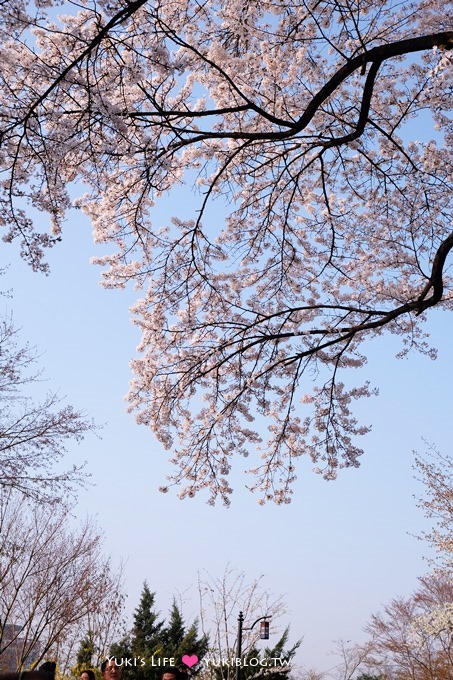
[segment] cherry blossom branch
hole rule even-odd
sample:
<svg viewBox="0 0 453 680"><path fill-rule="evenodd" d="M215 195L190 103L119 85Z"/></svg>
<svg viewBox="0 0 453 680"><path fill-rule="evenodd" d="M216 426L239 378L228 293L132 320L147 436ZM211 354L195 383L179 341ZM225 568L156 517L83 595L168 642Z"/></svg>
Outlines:
<svg viewBox="0 0 453 680"><path fill-rule="evenodd" d="M125 8L116 13L99 31L82 52L65 67L58 76L30 106L26 114L19 122L25 126L33 114L66 77L87 57L99 46L106 36L108 36L112 29L120 25L126 21L141 7L149 0L134 0L128 2Z"/></svg>
<svg viewBox="0 0 453 680"><path fill-rule="evenodd" d="M350 142L359 137L365 127L372 97L374 85L379 68L384 61L395 57L427 50L437 47L452 49L453 43L453 30L399 41L375 47L360 55L351 59L332 76L307 105L303 114L297 122L275 118L244 95L224 70L193 47L175 36L173 32L169 31L170 36L181 45L194 52L210 66L218 71L246 103L240 106L231 108L231 112L251 110L278 126L288 127L287 131L271 131L256 133L230 130L222 131L188 131L193 136L173 143L170 148L179 149L190 144L194 144L211 139L271 140L275 141L291 138L306 129L321 106L355 71L360 70L367 64L372 64L366 80L363 91L360 114L354 132L335 140L329 140L323 144L326 148ZM189 111L176 114L172 109L147 113L137 112L126 112L125 115L138 116L146 115L151 116L160 115L164 117L182 116L209 117L224 113L225 108L193 112Z"/></svg>

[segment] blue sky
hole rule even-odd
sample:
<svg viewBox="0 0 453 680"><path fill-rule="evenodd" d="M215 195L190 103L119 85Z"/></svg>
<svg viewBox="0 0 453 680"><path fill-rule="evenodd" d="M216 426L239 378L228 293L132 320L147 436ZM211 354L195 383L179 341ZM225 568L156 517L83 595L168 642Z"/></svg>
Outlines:
<svg viewBox="0 0 453 680"><path fill-rule="evenodd" d="M246 573L250 580L264 574L263 586L276 595L283 595L288 610L280 625L291 623L292 640L304 636L298 662L322 670L335 665L336 659L330 655L338 639L361 641L363 624L390 598L411 593L418 577L429 569L422 557L428 555L426 545L412 537L426 525L413 497L422 491L412 474L413 449L423 450L422 436L446 451L449 444L451 409L451 342L453 323L451 314L431 311L428 325L440 354L437 362L415 354L399 361L394 358L401 345L394 339L382 338L369 345L369 364L357 374L357 384L368 377L380 390L380 396L362 402L356 410L364 421L373 423L373 431L364 441L366 451L360 469L343 471L336 482L325 482L311 472L308 460L302 463L292 505L258 507L255 497L242 489L242 472L234 473L235 492L231 509L208 506L204 497L179 501L173 492L163 495L156 490L170 470L166 454L149 431L136 425L123 400L130 376L128 364L138 342L138 331L130 324L128 309L137 294L133 291L106 291L97 284L101 272L88 261L97 252L91 241L90 227L80 213L71 214L63 242L49 254L52 273L47 277L29 271L12 246L2 245L1 267L11 262L1 286L13 290L13 300L3 300L4 307L13 311L16 324L22 329L22 337L37 347L44 376L42 391L55 390L103 426L100 437L90 436L80 445L72 447L67 460L88 460L94 486L81 494L77 512L96 516L105 533L106 550L116 563L124 561L129 613L137 604L144 579L157 594L157 604L163 613L169 608L174 595L182 598L188 618L197 615L197 572L204 569L219 578L228 564Z"/></svg>

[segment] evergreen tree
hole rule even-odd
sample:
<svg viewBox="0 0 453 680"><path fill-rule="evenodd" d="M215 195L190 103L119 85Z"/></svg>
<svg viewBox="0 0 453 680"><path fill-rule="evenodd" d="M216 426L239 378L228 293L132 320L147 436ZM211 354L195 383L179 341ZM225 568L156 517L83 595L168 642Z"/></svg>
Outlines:
<svg viewBox="0 0 453 680"><path fill-rule="evenodd" d="M95 658L96 648L94 631L89 630L85 633L85 637L80 642L76 657L76 663L70 670L71 677L79 680L81 674L84 670L91 669L97 674L98 672L95 666L96 663Z"/></svg>
<svg viewBox="0 0 453 680"><path fill-rule="evenodd" d="M267 680L281 680L292 677L291 674L291 663L302 640L298 640L292 647L287 648L289 635L289 627L287 627L278 641L273 647L265 647L263 654L256 648L251 650L247 657L248 664L253 659L267 660L268 666L250 666L243 669L242 676L243 680L255 677L260 669L266 668L264 676Z"/></svg>
<svg viewBox="0 0 453 680"><path fill-rule="evenodd" d="M287 648L289 633L289 627L287 627L278 641L273 647L266 647L263 652L255 646L249 649L247 653L242 656L243 664L241 671L241 680L251 680L258 677L262 677L268 680L281 680L295 678L291 671L291 663L302 640L298 640L292 647ZM224 665L214 666L215 680L232 680L236 675L236 668Z"/></svg>
<svg viewBox="0 0 453 680"><path fill-rule="evenodd" d="M76 660L76 664L82 668L90 668L92 665L92 659L94 652L94 644L92 632L89 630L81 641L79 647L77 654Z"/></svg>
<svg viewBox="0 0 453 680"><path fill-rule="evenodd" d="M170 611L169 622L163 631L162 636L165 651L165 655L175 659L178 665L184 655L196 655L200 661L208 650L208 635L199 636L198 627L198 622L194 621L189 627L186 627L181 613L175 601L174 600ZM191 669L191 675L196 674L197 665Z"/></svg>
<svg viewBox="0 0 453 680"><path fill-rule="evenodd" d="M195 655L201 660L208 650L208 639L206 635L199 636L197 620L193 622L190 626L186 626L181 612L174 601L172 605L167 623L159 618L159 614L155 609L155 593L151 592L145 581L139 604L135 611L132 628L128 636L111 647L110 654L116 657L118 663L122 664L127 675L127 680L160 680L163 665L169 665L169 661L164 662L164 659L174 659L174 665L179 667L183 655ZM191 675L196 674L196 669L192 669ZM130 663L125 663L126 658Z"/></svg>
<svg viewBox="0 0 453 680"><path fill-rule="evenodd" d="M161 647L163 622L158 620L159 614L154 610L155 604L155 593L151 592L145 581L143 588L139 604L134 613L134 622L131 639L132 643L132 649L136 655L146 656L159 653L160 645Z"/></svg>

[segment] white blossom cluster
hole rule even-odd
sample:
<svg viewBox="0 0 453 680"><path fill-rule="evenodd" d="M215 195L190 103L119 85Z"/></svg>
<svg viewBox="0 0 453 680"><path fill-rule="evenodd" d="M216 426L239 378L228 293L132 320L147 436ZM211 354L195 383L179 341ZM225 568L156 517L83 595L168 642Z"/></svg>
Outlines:
<svg viewBox="0 0 453 680"><path fill-rule="evenodd" d="M429 612L417 617L413 623L412 631L414 641L419 646L423 646L426 636L431 636L435 637L445 633L453 636L453 602L451 603L446 603L434 608Z"/></svg>

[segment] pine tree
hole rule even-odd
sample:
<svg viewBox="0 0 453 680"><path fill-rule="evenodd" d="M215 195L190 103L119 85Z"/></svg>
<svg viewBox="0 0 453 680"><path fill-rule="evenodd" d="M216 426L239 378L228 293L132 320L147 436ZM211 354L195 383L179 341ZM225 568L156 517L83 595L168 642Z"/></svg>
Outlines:
<svg viewBox="0 0 453 680"><path fill-rule="evenodd" d="M257 648L248 655L250 660L253 657L262 660L267 660L269 665L266 667L265 680L281 680L295 676L291 674L291 663L302 640L298 640L292 647L287 648L289 635L289 627L287 627L280 638L274 646L265 648L262 655ZM251 679L256 676L261 667L251 666L249 668L245 668L242 677L246 680L247 678Z"/></svg>
<svg viewBox="0 0 453 680"><path fill-rule="evenodd" d="M151 680L154 676L149 673L153 655L160 655L161 643L160 636L163 624L159 619L159 615L155 610L155 593L151 592L145 580L139 603L134 613L132 629L126 637L111 646L109 655L114 656L127 673L127 680Z"/></svg>
<svg viewBox="0 0 453 680"><path fill-rule="evenodd" d="M125 638L111 647L110 654L117 658L118 663L125 665L124 659L133 660L127 666L127 680L160 680L165 659L174 659L174 665L179 667L183 655L195 655L201 660L208 650L208 639L206 635L199 636L198 627L198 622L194 621L190 626L186 626L181 612L174 601L169 614L167 625L165 620L160 620L160 615L155 609L155 593L151 592L145 581L139 604L134 613L134 622L129 635ZM197 670L193 669L191 672L192 676Z"/></svg>
<svg viewBox="0 0 453 680"><path fill-rule="evenodd" d="M95 641L93 631L89 630L85 633L85 637L80 641L76 657L76 663L70 670L70 674L72 678L79 679L81 674L84 670L91 669L96 673L95 662L94 660L96 649Z"/></svg>
<svg viewBox="0 0 453 680"><path fill-rule="evenodd" d="M151 592L145 581L143 588L139 604L134 613L134 624L132 630L132 649L136 655L146 656L158 653L161 645L163 622L158 620L159 614L154 610L155 602L155 593Z"/></svg>
<svg viewBox="0 0 453 680"><path fill-rule="evenodd" d="M77 654L76 661L77 666L86 668L90 668L92 664L92 659L94 652L94 643L92 633L89 629L84 638L81 640Z"/></svg>
<svg viewBox="0 0 453 680"><path fill-rule="evenodd" d="M196 655L200 661L208 649L208 635L199 636L198 627L198 622L194 621L189 627L185 626L182 614L174 600L170 611L169 622L163 631L162 637L164 644L165 656L174 658L178 666L183 656L187 655L191 656ZM195 674L197 666L192 668L191 674Z"/></svg>
<svg viewBox="0 0 453 680"><path fill-rule="evenodd" d="M296 677L291 672L291 663L302 640L298 640L292 647L287 648L289 633L289 627L287 627L278 641L273 647L266 647L263 651L254 646L242 657L243 663L241 671L241 680L253 680L261 677L267 680L289 680ZM213 666L216 680L232 680L236 675L236 667L219 666L216 668Z"/></svg>

